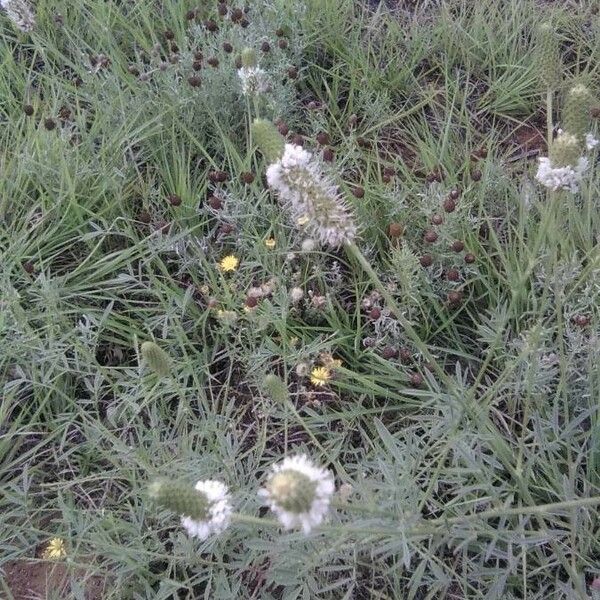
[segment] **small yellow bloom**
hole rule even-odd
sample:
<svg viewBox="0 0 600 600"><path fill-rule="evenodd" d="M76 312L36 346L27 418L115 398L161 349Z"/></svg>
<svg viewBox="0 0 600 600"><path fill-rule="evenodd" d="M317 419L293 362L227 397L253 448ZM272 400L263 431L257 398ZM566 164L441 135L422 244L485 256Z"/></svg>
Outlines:
<svg viewBox="0 0 600 600"><path fill-rule="evenodd" d="M309 221L310 219L308 215L303 215L297 219L297 224L300 226L306 225Z"/></svg>
<svg viewBox="0 0 600 600"><path fill-rule="evenodd" d="M42 557L46 559L58 559L63 558L67 555L65 544L63 539L59 538L52 538L42 553Z"/></svg>
<svg viewBox="0 0 600 600"><path fill-rule="evenodd" d="M264 241L265 245L265 246L270 249L272 249L275 247L276 243L275 239L274 238L270 238Z"/></svg>
<svg viewBox="0 0 600 600"><path fill-rule="evenodd" d="M331 378L331 374L330 370L324 367L315 367L311 372L310 380L312 384L318 387L325 386Z"/></svg>
<svg viewBox="0 0 600 600"><path fill-rule="evenodd" d="M221 260L219 264L220 269L224 272L231 272L236 270L239 264L239 260L236 256L232 255L228 255Z"/></svg>

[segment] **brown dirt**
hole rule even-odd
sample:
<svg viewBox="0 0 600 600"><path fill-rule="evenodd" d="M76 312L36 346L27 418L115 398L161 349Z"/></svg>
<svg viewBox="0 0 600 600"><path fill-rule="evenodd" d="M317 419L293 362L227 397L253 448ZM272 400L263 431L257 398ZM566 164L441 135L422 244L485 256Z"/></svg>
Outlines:
<svg viewBox="0 0 600 600"><path fill-rule="evenodd" d="M0 590L6 586L12 595L3 600L37 600L50 597L71 598L70 580L73 575L69 573L67 568L63 563L41 562L29 562L25 560L7 562L3 567L4 575L4 586L0 585ZM74 575L81 578L81 582L85 589L85 600L102 600L107 582L100 576L87 577L83 582L84 572L79 572ZM50 596L52 592L56 596Z"/></svg>

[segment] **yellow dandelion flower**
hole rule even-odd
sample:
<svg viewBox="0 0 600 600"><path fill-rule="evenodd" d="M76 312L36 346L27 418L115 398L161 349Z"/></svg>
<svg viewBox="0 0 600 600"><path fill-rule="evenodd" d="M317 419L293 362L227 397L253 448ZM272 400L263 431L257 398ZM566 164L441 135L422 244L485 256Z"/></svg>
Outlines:
<svg viewBox="0 0 600 600"><path fill-rule="evenodd" d="M221 260L219 264L220 269L224 272L231 272L237 269L239 264L239 260L236 256L232 255L228 255Z"/></svg>
<svg viewBox="0 0 600 600"><path fill-rule="evenodd" d="M66 548L64 540L60 538L52 538L48 543L46 547L42 553L43 558L48 559L58 559L66 557Z"/></svg>
<svg viewBox="0 0 600 600"><path fill-rule="evenodd" d="M272 249L276 246L276 242L274 238L270 238L264 241L265 245L265 246L270 249Z"/></svg>
<svg viewBox="0 0 600 600"><path fill-rule="evenodd" d="M324 367L315 367L311 372L310 379L311 383L316 386L319 387L325 386L331 378L331 374L330 370Z"/></svg>

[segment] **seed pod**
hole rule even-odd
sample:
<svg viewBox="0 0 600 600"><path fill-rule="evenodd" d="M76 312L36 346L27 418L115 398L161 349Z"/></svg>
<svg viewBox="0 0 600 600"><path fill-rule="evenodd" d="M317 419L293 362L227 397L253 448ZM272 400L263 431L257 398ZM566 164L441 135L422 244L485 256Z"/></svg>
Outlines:
<svg viewBox="0 0 600 600"><path fill-rule="evenodd" d="M460 241L461 240L456 240L452 245L452 249L453 251L458 253L463 251L464 249L464 242Z"/></svg>
<svg viewBox="0 0 600 600"><path fill-rule="evenodd" d="M388 232L389 236L394 238L402 236L404 232L404 226L399 223L391 223L388 228Z"/></svg>
<svg viewBox="0 0 600 600"><path fill-rule="evenodd" d="M433 243L436 242L438 238L438 233L433 230L429 230L425 232L424 236L424 240L429 243Z"/></svg>
<svg viewBox="0 0 600 600"><path fill-rule="evenodd" d="M431 255L427 254L420 256L420 263L422 267L426 268L430 267L433 263L433 259Z"/></svg>

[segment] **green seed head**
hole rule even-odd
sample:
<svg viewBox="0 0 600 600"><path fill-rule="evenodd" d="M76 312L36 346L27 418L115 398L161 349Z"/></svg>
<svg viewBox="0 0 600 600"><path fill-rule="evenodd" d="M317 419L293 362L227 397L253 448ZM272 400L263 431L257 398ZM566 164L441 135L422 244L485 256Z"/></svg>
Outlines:
<svg viewBox="0 0 600 600"><path fill-rule="evenodd" d="M288 391L287 386L281 378L274 374L268 374L263 381L263 386L268 396L276 403L285 403L288 398Z"/></svg>
<svg viewBox="0 0 600 600"><path fill-rule="evenodd" d="M165 377L170 374L171 366L169 355L155 343L148 340L141 345L141 352L142 356L152 371L161 377Z"/></svg>
<svg viewBox="0 0 600 600"><path fill-rule="evenodd" d="M285 141L283 137L272 122L262 119L255 119L252 125L252 134L256 144L269 163L274 163L280 159L283 155L285 146Z"/></svg>
<svg viewBox="0 0 600 600"><path fill-rule="evenodd" d="M243 48L241 55L242 66L248 68L252 68L257 66L257 61L256 52L251 48Z"/></svg>
<svg viewBox="0 0 600 600"><path fill-rule="evenodd" d="M581 155L581 145L578 139L572 134L565 132L558 136L550 148L550 156L552 163L555 167L564 167L569 166L574 167L577 163Z"/></svg>
<svg viewBox="0 0 600 600"><path fill-rule="evenodd" d="M564 115L564 130L570 134L574 135L582 145L584 140L585 135L589 130L590 120L589 116L593 101L592 95L587 87L581 84L572 87L568 92L565 100Z"/></svg>
<svg viewBox="0 0 600 600"><path fill-rule="evenodd" d="M316 483L310 480L306 475L294 470L285 470L274 475L269 482L267 488L273 501L284 510L298 514L310 511L315 495Z"/></svg>
<svg viewBox="0 0 600 600"><path fill-rule="evenodd" d="M210 504L205 494L197 490L192 486L188 484L169 480L157 480L150 484L148 491L149 497L160 506L166 508L179 515L186 516L199 521L206 520L209 516L209 512Z"/></svg>
<svg viewBox="0 0 600 600"><path fill-rule="evenodd" d="M542 83L546 89L554 90L558 88L562 79L562 64L559 51L558 40L555 29L550 22L545 22L540 25L538 30L536 50L539 74Z"/></svg>

